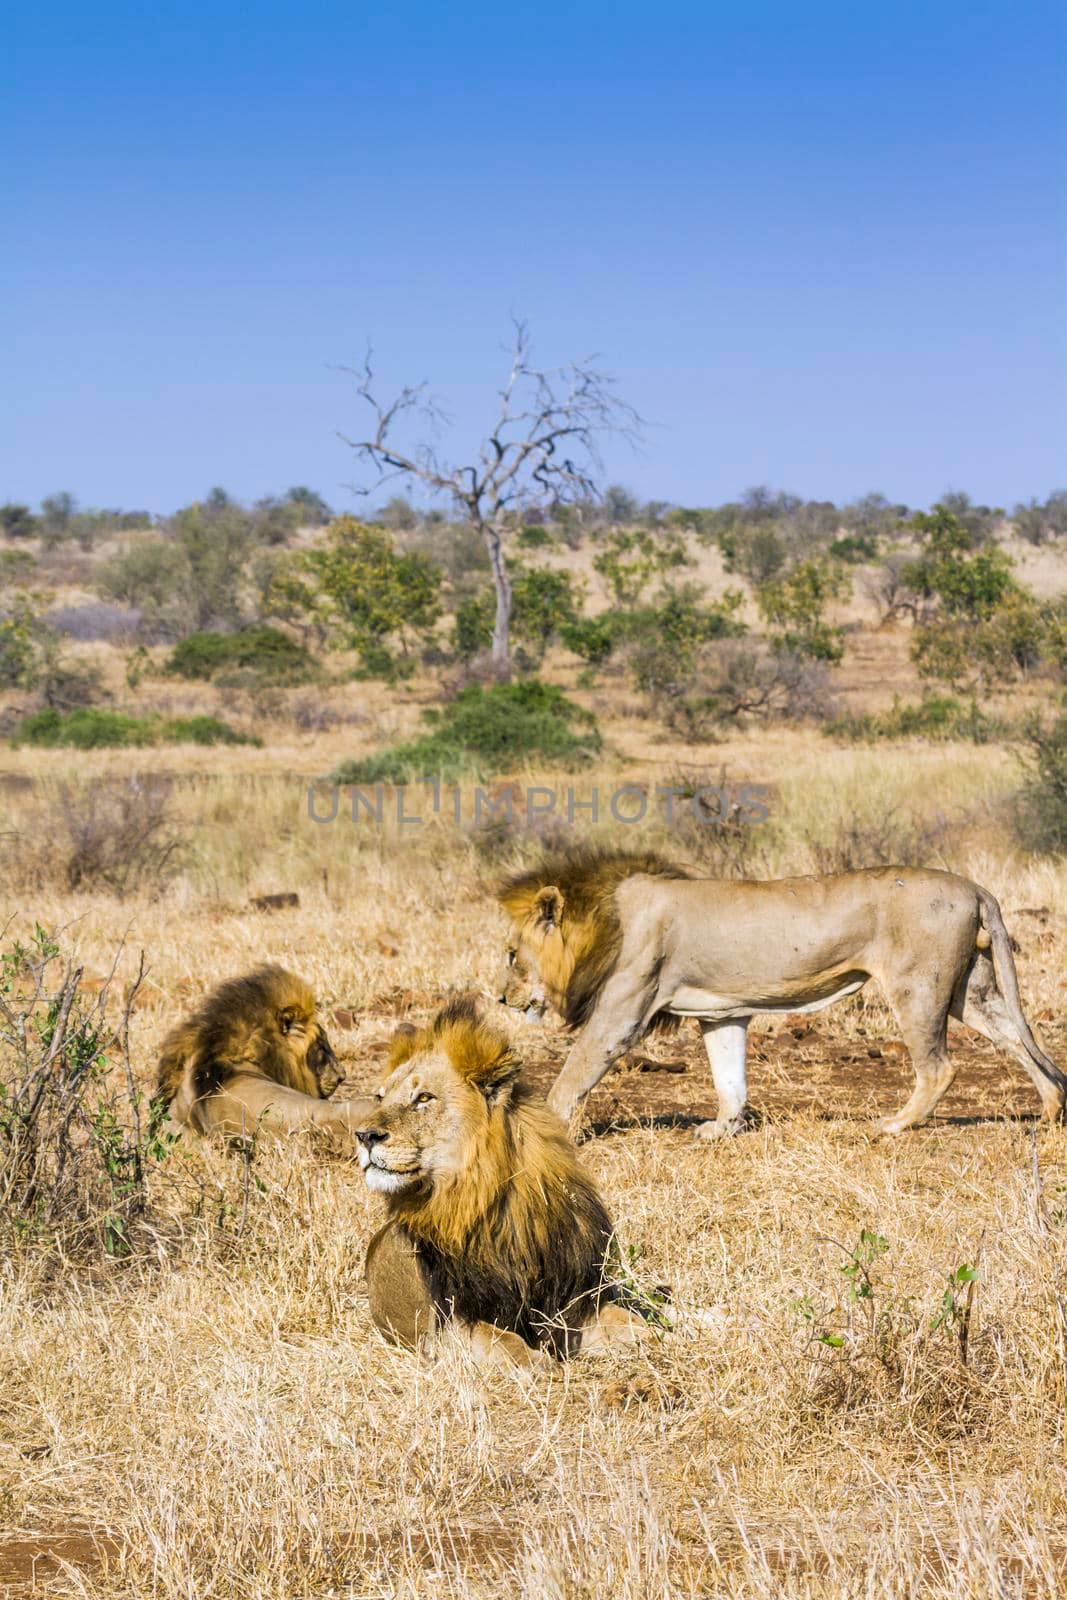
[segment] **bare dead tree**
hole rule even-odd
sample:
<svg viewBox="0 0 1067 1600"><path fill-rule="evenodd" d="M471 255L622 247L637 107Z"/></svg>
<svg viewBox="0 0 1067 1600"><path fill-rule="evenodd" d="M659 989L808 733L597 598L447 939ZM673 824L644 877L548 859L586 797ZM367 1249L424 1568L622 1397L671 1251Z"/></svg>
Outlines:
<svg viewBox="0 0 1067 1600"><path fill-rule="evenodd" d="M375 423L369 438L343 438L361 462L375 471L374 481L356 492L369 495L396 478L418 481L432 492L448 496L484 539L497 599L491 659L502 668L508 666L512 592L505 556L506 538L516 512L536 501L555 507L594 497L602 467L598 446L604 435L616 434L635 442L641 433L641 417L614 394L611 380L590 360L547 371L530 364L528 324L516 320L509 372L500 394L496 418L471 465L445 461L425 438L409 449L396 442L412 419L419 418L423 427L436 432L446 419L427 395L425 384L404 387L389 404L376 396L370 352L361 369L353 370L359 396L370 408Z"/></svg>

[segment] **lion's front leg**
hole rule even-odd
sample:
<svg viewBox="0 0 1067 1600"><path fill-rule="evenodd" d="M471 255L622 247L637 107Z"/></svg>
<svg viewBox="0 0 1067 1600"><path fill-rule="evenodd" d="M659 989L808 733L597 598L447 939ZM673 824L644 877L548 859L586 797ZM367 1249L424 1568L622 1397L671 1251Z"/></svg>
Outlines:
<svg viewBox="0 0 1067 1600"><path fill-rule="evenodd" d="M546 1353L530 1346L516 1333L484 1321L471 1324L459 1324L456 1329L466 1341L473 1359L478 1366L516 1368L527 1370L551 1370L556 1364Z"/></svg>
<svg viewBox="0 0 1067 1600"><path fill-rule="evenodd" d="M596 1085L615 1061L642 1036L652 1011L656 985L654 977L645 970L616 972L608 981L581 1035L572 1048L548 1096L548 1105L566 1122L572 1118L580 1102Z"/></svg>
<svg viewBox="0 0 1067 1600"><path fill-rule="evenodd" d="M367 1249L366 1274L371 1314L375 1324L388 1341L415 1350L438 1331L439 1322L415 1243L402 1227L395 1223L388 1223L374 1235Z"/></svg>
<svg viewBox="0 0 1067 1600"><path fill-rule="evenodd" d="M654 1336L654 1328L644 1316L621 1305L611 1303L602 1305L597 1315L582 1331L578 1353L582 1356L600 1354L610 1349L632 1348Z"/></svg>
<svg viewBox="0 0 1067 1600"><path fill-rule="evenodd" d="M740 1021L719 1022L701 1021L701 1029L710 1064L718 1101L718 1116L712 1121L703 1122L695 1131L696 1137L708 1141L742 1132L748 1121L747 1094L747 1040L748 1018Z"/></svg>

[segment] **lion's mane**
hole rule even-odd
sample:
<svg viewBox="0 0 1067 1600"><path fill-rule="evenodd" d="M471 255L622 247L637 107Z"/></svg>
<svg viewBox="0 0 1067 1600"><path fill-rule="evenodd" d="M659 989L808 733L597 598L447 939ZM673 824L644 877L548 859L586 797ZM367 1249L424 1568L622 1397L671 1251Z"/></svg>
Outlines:
<svg viewBox="0 0 1067 1600"><path fill-rule="evenodd" d="M158 1067L157 1094L169 1104L185 1083L191 1087L194 1104L219 1091L235 1073L251 1073L316 1097L320 1092L315 1069L318 1052L330 1054L324 1031L317 1022L315 996L302 978L276 964L266 964L247 974L224 982L208 995L197 1009L170 1030L163 1042Z"/></svg>
<svg viewBox="0 0 1067 1600"><path fill-rule="evenodd" d="M611 1248L612 1226L602 1201L557 1118L534 1099L505 1038L481 1018L472 1000L457 1000L444 1009L428 1027L394 1040L389 1066L395 1068L419 1051L443 1050L457 1074L491 1098L488 1126L471 1139L469 1160L462 1172L437 1178L431 1186L389 1197L389 1216L414 1242L437 1315L472 1323L482 1321L513 1330L528 1343L564 1355L577 1331L613 1293L605 1284L605 1269Z"/></svg>
<svg viewBox="0 0 1067 1600"><path fill-rule="evenodd" d="M622 932L615 896L620 883L635 873L681 880L691 875L683 868L650 850L629 851L583 845L545 855L537 864L507 877L498 889L498 901L515 922L523 922L531 915L540 890L555 885L563 894L566 937L574 963L566 991L563 1019L572 1030L581 1027L587 1020L607 980L615 969L621 946ZM551 980L552 974L542 971L542 976Z"/></svg>

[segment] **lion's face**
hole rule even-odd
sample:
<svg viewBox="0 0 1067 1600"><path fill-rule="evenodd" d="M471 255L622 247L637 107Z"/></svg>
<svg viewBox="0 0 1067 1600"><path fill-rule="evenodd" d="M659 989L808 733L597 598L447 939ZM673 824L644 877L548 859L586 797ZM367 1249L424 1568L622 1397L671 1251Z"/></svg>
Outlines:
<svg viewBox="0 0 1067 1600"><path fill-rule="evenodd" d="M568 982L574 963L563 913L563 898L558 888L548 887L541 890L526 916L512 919L498 982L498 993L501 1003L523 1012L528 1020L540 1020L549 1002L562 1012Z"/></svg>
<svg viewBox="0 0 1067 1600"><path fill-rule="evenodd" d="M324 1029L319 1026L317 1035L308 1052L308 1065L315 1078L320 1098L328 1099L344 1081L345 1074L336 1057Z"/></svg>
<svg viewBox="0 0 1067 1600"><path fill-rule="evenodd" d="M427 1195L440 1183L467 1175L509 1114L512 1090L520 1068L504 1037L479 1019L469 1002L457 1002L424 1030L404 1029L393 1039L389 1072L377 1091L377 1106L358 1132L360 1164L370 1189L395 1196L421 1187Z"/></svg>
<svg viewBox="0 0 1067 1600"><path fill-rule="evenodd" d="M315 1015L293 1006L283 1008L276 1013L267 1043L274 1060L274 1069L269 1075L309 1095L324 1099L329 1098L344 1080L345 1074L335 1055L325 1030Z"/></svg>
<svg viewBox="0 0 1067 1600"><path fill-rule="evenodd" d="M431 1188L436 1182L462 1174L468 1166L475 1146L488 1127L488 1103L482 1091L460 1078L444 1048L419 1051L392 1071L377 1091L377 1108L359 1131L359 1161L369 1188L382 1193L397 1193L423 1185Z"/></svg>

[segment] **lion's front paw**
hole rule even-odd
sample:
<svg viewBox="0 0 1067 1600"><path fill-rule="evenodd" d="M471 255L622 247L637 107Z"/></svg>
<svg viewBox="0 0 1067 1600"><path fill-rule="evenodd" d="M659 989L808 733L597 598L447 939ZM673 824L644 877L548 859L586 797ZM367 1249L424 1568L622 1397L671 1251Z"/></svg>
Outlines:
<svg viewBox="0 0 1067 1600"><path fill-rule="evenodd" d="M566 1124L570 1122L576 1113L578 1102L574 1096L566 1091L561 1092L554 1089L548 1094L546 1103L549 1109Z"/></svg>
<svg viewBox="0 0 1067 1600"><path fill-rule="evenodd" d="M754 1119L750 1117L747 1110L728 1118L719 1118L702 1123L694 1131L694 1137L704 1141L713 1141L740 1134L753 1125Z"/></svg>

